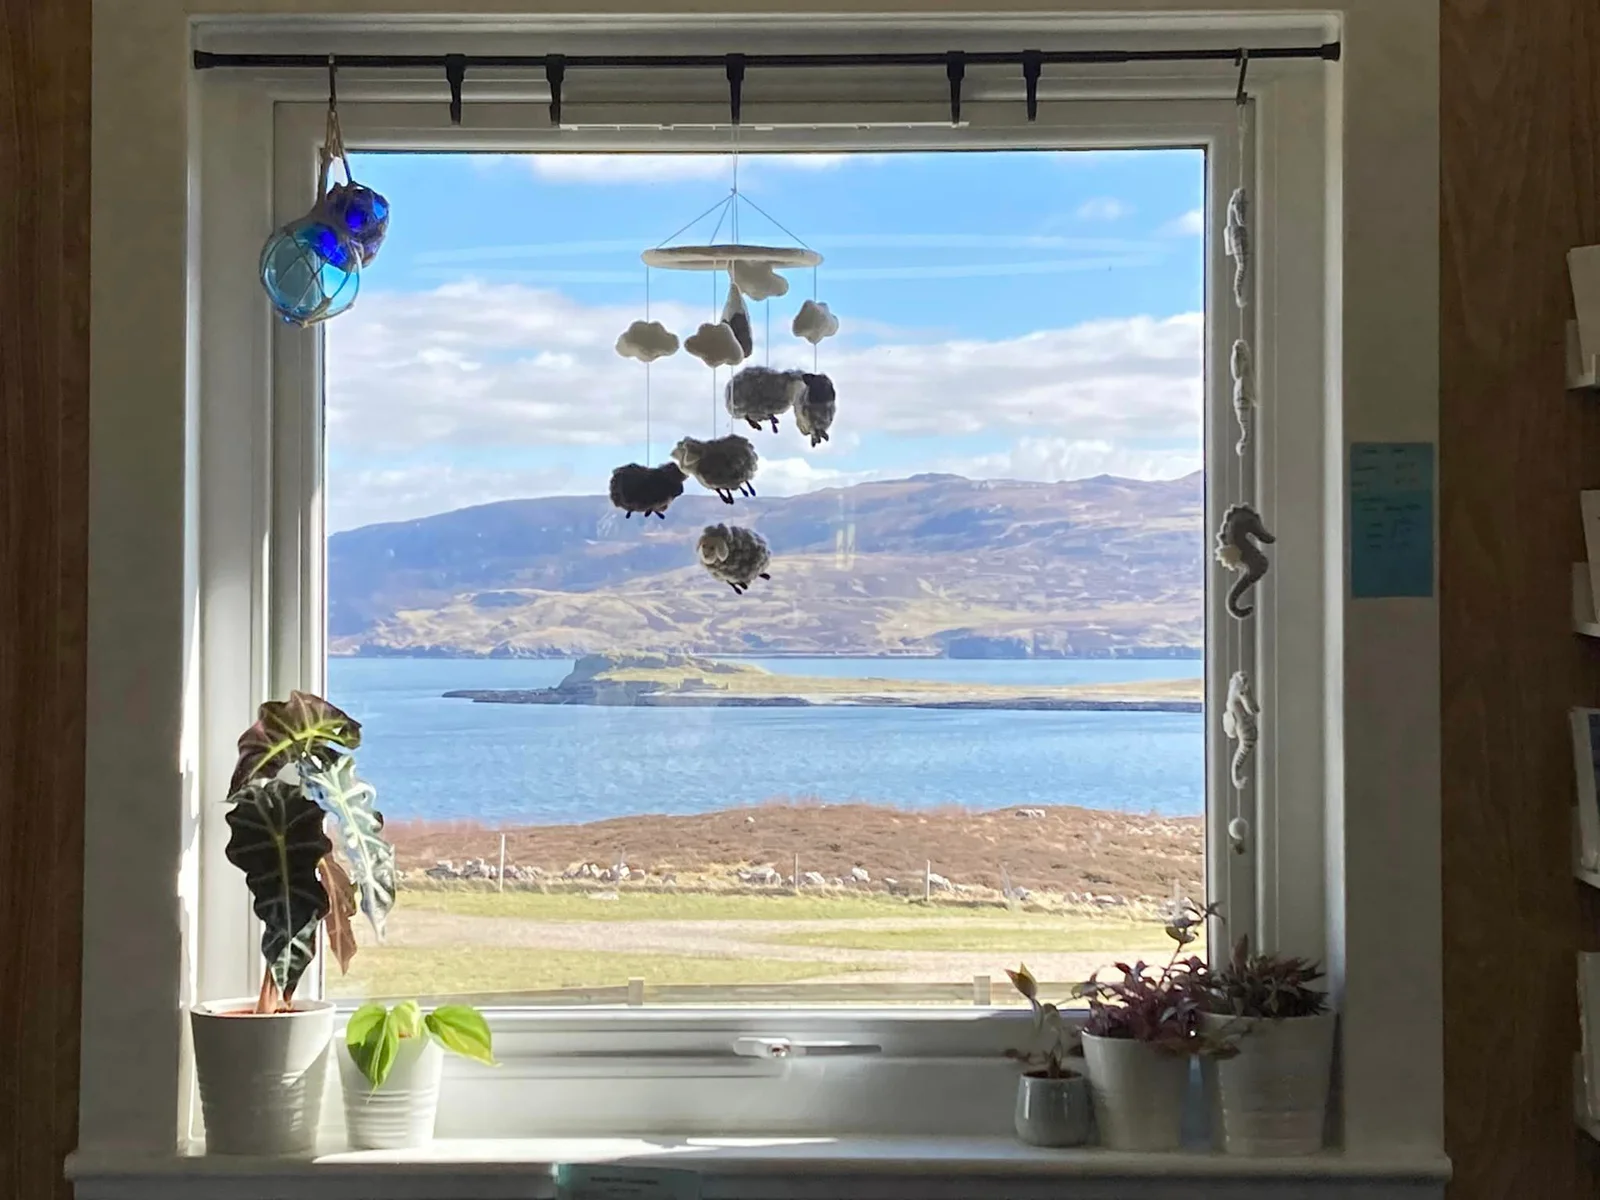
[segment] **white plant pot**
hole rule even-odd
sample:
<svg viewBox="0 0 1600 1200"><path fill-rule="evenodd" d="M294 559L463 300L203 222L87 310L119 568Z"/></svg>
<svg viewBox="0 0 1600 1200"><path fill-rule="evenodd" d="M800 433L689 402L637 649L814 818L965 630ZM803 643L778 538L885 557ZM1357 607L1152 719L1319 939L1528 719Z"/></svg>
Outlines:
<svg viewBox="0 0 1600 1200"><path fill-rule="evenodd" d="M353 1061L347 1045L340 1039L338 1055L349 1144L356 1149L398 1149L424 1146L433 1140L443 1062L442 1046L425 1034L400 1040L395 1062L382 1085L375 1090Z"/></svg>
<svg viewBox="0 0 1600 1200"><path fill-rule="evenodd" d="M271 1156L306 1156L314 1151L334 1018L334 1004L326 1001L296 1002L292 1012L267 1015L253 1014L254 998L197 1004L190 1010L191 1027L208 1154Z"/></svg>
<svg viewBox="0 0 1600 1200"><path fill-rule="evenodd" d="M1206 1015L1203 1019L1204 1032L1237 1035L1238 1054L1215 1062L1225 1152L1251 1156L1289 1156L1311 1154L1322 1148L1330 1079L1336 1017L1332 1012L1316 1016L1277 1020Z"/></svg>
<svg viewBox="0 0 1600 1200"><path fill-rule="evenodd" d="M1029 1073L1019 1078L1013 1127L1019 1140L1030 1145L1046 1147L1070 1147L1083 1145L1090 1140L1093 1120L1087 1080L1076 1074L1054 1079Z"/></svg>
<svg viewBox="0 0 1600 1200"><path fill-rule="evenodd" d="M1084 1034L1082 1040L1094 1111L1102 1144L1113 1149L1144 1151L1172 1151L1180 1148L1185 1101L1191 1068L1187 1056L1164 1053L1148 1044L1129 1039L1105 1038Z"/></svg>

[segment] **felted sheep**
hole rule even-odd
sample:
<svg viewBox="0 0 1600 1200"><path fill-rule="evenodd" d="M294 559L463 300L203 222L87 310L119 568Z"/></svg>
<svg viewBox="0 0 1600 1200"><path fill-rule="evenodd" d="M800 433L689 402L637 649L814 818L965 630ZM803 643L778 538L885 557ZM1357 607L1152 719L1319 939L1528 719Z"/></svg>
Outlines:
<svg viewBox="0 0 1600 1200"><path fill-rule="evenodd" d="M751 497L756 494L751 481L758 467L759 457L753 444L742 435L731 435L704 442L690 437L682 438L670 455L684 472L715 493L727 504L734 504L733 491L738 491Z"/></svg>
<svg viewBox="0 0 1600 1200"><path fill-rule="evenodd" d="M795 402L794 409L797 428L801 434L809 437L813 447L829 439L829 430L836 414L836 395L834 386L827 375L807 373L802 376L806 389Z"/></svg>
<svg viewBox="0 0 1600 1200"><path fill-rule="evenodd" d="M730 283L728 294L721 314L721 321L731 329L745 357L749 357L753 352L753 335L747 306L736 284Z"/></svg>
<svg viewBox="0 0 1600 1200"><path fill-rule="evenodd" d="M697 545L699 560L714 577L729 584L736 593L743 594L755 579L771 579L765 569L770 563L770 551L764 539L753 531L742 527L719 524L705 527Z"/></svg>
<svg viewBox="0 0 1600 1200"><path fill-rule="evenodd" d="M685 475L676 462L670 462L658 467L648 467L637 464L629 464L616 468L611 475L609 493L612 504L623 511L628 519L635 512L643 513L647 517L653 514L664 520L665 513L673 500L683 494Z"/></svg>
<svg viewBox="0 0 1600 1200"><path fill-rule="evenodd" d="M725 406L732 418L745 420L752 428L761 429L763 422L770 422L772 432L778 432L778 416L791 409L806 391L805 377L798 371L782 371L756 366L743 368L729 380L725 393Z"/></svg>

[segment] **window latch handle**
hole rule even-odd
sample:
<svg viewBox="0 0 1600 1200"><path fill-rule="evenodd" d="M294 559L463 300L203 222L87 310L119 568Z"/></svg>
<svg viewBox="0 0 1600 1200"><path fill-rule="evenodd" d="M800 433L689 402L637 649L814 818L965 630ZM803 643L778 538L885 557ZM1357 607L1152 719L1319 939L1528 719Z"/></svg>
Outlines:
<svg viewBox="0 0 1600 1200"><path fill-rule="evenodd" d="M734 1039L733 1051L737 1056L770 1059L781 1059L805 1056L853 1057L881 1054L881 1045L840 1040L798 1041L784 1037L747 1036Z"/></svg>

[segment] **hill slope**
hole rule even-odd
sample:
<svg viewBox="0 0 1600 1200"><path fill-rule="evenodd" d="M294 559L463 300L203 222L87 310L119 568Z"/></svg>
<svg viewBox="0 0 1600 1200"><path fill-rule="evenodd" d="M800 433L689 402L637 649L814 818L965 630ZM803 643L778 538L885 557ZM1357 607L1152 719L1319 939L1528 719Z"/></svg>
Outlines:
<svg viewBox="0 0 1600 1200"><path fill-rule="evenodd" d="M694 492L675 502L666 522L623 521L603 497L562 497L509 501L334 535L329 544L330 630L333 652L551 656L623 651L713 653L1010 656L1188 651L1201 645L1204 549L1201 476L1143 483L1108 477L1049 484L923 476L727 506ZM773 578L739 598L695 564L693 544L704 524L733 519L757 528L773 546Z"/></svg>

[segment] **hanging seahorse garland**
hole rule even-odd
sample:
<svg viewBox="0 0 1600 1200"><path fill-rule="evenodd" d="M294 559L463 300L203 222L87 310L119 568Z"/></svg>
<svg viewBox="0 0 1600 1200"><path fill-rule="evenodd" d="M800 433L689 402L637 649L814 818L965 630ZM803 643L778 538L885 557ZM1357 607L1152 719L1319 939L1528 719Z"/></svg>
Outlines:
<svg viewBox="0 0 1600 1200"><path fill-rule="evenodd" d="M1237 305L1241 310L1247 306L1249 274L1251 266L1251 236L1248 224L1250 203L1246 188L1240 186L1233 191L1228 203L1224 241L1225 251L1235 262L1233 293Z"/></svg>
<svg viewBox="0 0 1600 1200"><path fill-rule="evenodd" d="M1245 455L1252 437L1256 393L1252 351L1248 342L1241 338L1234 341L1230 357L1230 365L1233 382L1233 404L1240 433L1235 452L1241 457Z"/></svg>
<svg viewBox="0 0 1600 1200"><path fill-rule="evenodd" d="M1241 669L1231 675L1222 721L1224 733L1231 740L1237 743L1231 760L1231 778L1235 789L1243 790L1249 783L1248 767L1259 739L1260 708L1253 695L1249 674Z"/></svg>
<svg viewBox="0 0 1600 1200"><path fill-rule="evenodd" d="M1241 603L1244 596L1270 569L1270 561L1259 545L1275 543L1275 537L1267 531L1260 516L1251 505L1237 503L1227 510L1216 538L1216 561L1241 575L1228 594L1227 605L1229 613L1241 621L1253 614L1254 609Z"/></svg>

